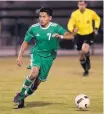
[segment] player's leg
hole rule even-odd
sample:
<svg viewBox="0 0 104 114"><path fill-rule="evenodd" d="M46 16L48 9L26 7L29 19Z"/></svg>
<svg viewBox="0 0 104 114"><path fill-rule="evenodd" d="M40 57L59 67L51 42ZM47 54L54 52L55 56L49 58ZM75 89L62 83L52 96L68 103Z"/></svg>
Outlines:
<svg viewBox="0 0 104 114"><path fill-rule="evenodd" d="M25 92L25 98L34 93L37 89L41 82L42 81L38 79L38 76L34 82L33 82L29 88L27 88L27 90Z"/></svg>
<svg viewBox="0 0 104 114"><path fill-rule="evenodd" d="M86 58L86 61L88 66L88 70L90 70L91 66L90 59L90 52L89 52L85 54Z"/></svg>
<svg viewBox="0 0 104 114"><path fill-rule="evenodd" d="M86 70L86 60L85 55L81 49L79 52L79 57L80 63L82 67L84 70L85 72Z"/></svg>
<svg viewBox="0 0 104 114"><path fill-rule="evenodd" d="M88 68L89 70L91 68L90 57L90 47L94 42L94 33L89 34L86 38L85 44L86 43L87 44L85 48L87 48L85 50L85 54Z"/></svg>
<svg viewBox="0 0 104 114"><path fill-rule="evenodd" d="M25 104L22 102L24 102L25 94L26 89L33 83L34 80L35 82L37 75L38 77L39 71L39 67L36 66L32 68L31 71L30 75L27 77L24 83L20 92L14 97L14 101L15 103L19 103L18 107L21 108L24 106L21 107L21 104Z"/></svg>
<svg viewBox="0 0 104 114"><path fill-rule="evenodd" d="M53 57L49 57L45 58L41 58L41 66L38 77L36 79L31 85L30 87L26 89L25 94L25 98L30 95L34 93L37 89L41 82L45 81L48 75L50 69L52 65L53 59ZM25 102L23 101L17 106L20 108L21 108L23 103Z"/></svg>
<svg viewBox="0 0 104 114"><path fill-rule="evenodd" d="M17 94L14 98L14 102L17 103L21 103L21 101L23 101L25 96L25 92L28 87L33 83L33 80L34 82L39 74L40 66L41 61L40 63L40 57L37 55L35 54L31 56L31 64L32 68L29 76L27 76L27 77L20 92L20 93Z"/></svg>
<svg viewBox="0 0 104 114"><path fill-rule="evenodd" d="M86 35L84 43L82 49L84 51L86 59L87 67L89 71L91 67L90 58L90 47L94 42L94 33L92 32L91 34L87 35Z"/></svg>
<svg viewBox="0 0 104 114"><path fill-rule="evenodd" d="M90 51L90 45L88 43L84 43L82 47L82 51L84 52L86 58L87 66L88 71L89 70L91 66L90 63L90 54L89 49Z"/></svg>
<svg viewBox="0 0 104 114"><path fill-rule="evenodd" d="M79 53L79 60L82 67L84 69L84 73L87 72L86 70L86 66L87 62L86 64L86 58L84 52L82 50L82 46L84 42L84 37L80 35L77 35L75 38L75 44L76 42L77 49Z"/></svg>
<svg viewBox="0 0 104 114"><path fill-rule="evenodd" d="M37 89L41 82L45 81L48 75L50 69L52 65L53 59L52 57L48 57L46 58L42 58L41 63L42 63L41 68L39 74L37 78L34 82L25 92L25 97L26 97L34 93Z"/></svg>
<svg viewBox="0 0 104 114"><path fill-rule="evenodd" d="M37 77L36 80L31 84L29 88L27 88L24 94L24 99L22 99L21 100L18 105L18 108L23 108L24 106L24 100L26 97L32 94L36 91L38 87L41 82Z"/></svg>
<svg viewBox="0 0 104 114"><path fill-rule="evenodd" d="M33 66L35 67L32 67L30 75L28 76L23 85L21 92L21 93L23 96L26 90L33 82L34 81L35 81L39 73L39 67L37 66Z"/></svg>
<svg viewBox="0 0 104 114"><path fill-rule="evenodd" d="M83 75L86 76L89 74L90 65L89 54L88 56L90 46L88 45L90 44L84 43L83 43L82 47L82 51L85 57L85 62L86 64L85 71Z"/></svg>

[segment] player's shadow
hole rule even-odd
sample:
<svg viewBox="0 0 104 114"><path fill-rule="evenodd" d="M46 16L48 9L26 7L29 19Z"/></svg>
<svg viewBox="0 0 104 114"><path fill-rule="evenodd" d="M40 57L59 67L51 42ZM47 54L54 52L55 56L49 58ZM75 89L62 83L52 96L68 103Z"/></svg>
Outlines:
<svg viewBox="0 0 104 114"><path fill-rule="evenodd" d="M58 104L62 104L63 106L63 103L54 103L42 101L36 101L32 102L25 102L25 107L28 108L37 107L41 107L49 105L51 105L56 104L54 105ZM18 109L18 107L14 108L12 109Z"/></svg>
<svg viewBox="0 0 104 114"><path fill-rule="evenodd" d="M78 109L74 111L80 111L85 112L90 110L85 109L87 110L82 110Z"/></svg>
<svg viewBox="0 0 104 114"><path fill-rule="evenodd" d="M26 102L26 106L27 108L30 107L40 107L49 105L56 104L58 103L45 102L43 101L35 101L33 102ZM60 103L59 103L57 104L62 104Z"/></svg>

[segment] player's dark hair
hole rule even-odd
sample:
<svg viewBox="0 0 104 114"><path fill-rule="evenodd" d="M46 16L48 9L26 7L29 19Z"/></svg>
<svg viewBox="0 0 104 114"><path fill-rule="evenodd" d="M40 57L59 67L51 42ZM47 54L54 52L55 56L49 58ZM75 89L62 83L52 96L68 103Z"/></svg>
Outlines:
<svg viewBox="0 0 104 114"><path fill-rule="evenodd" d="M79 0L78 3L80 2L84 2L87 3L87 1L85 0Z"/></svg>
<svg viewBox="0 0 104 114"><path fill-rule="evenodd" d="M39 12L45 12L50 16L52 16L53 11L51 11L53 10L47 7L43 7L45 8L41 8Z"/></svg>

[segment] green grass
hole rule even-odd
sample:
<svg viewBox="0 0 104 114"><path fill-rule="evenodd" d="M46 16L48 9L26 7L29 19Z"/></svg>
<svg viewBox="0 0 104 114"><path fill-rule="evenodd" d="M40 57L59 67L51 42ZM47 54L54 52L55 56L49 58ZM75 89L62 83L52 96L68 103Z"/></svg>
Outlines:
<svg viewBox="0 0 104 114"><path fill-rule="evenodd" d="M103 68L102 57L98 56L96 57L92 57L92 68L89 76L87 77L83 77L82 74L83 71L79 64L78 57L68 56L70 57L59 57L55 60L48 77L47 81L42 83L34 94L26 99L25 104L25 108L21 109L15 109L16 107L14 103L13 102L13 98L15 94L15 93L19 91L25 79L29 72L29 70L26 70L26 67L29 63L29 58L24 58L24 63L22 67L20 68L15 64L16 62L16 58L0 58L0 114L103 114ZM91 103L87 111L81 111L77 109L74 103L74 101L75 97L79 94L83 94L83 93L88 95L90 97Z"/></svg>

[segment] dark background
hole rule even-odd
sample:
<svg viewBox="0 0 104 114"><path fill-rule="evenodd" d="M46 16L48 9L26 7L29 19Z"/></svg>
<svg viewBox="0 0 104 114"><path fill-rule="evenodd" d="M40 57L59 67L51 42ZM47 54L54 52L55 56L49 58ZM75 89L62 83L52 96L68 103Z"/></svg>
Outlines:
<svg viewBox="0 0 104 114"><path fill-rule="evenodd" d="M53 21L59 24L65 28L67 29L67 24L72 12L78 8L77 6L77 2L75 1L0 1L0 17L2 29L1 28L0 43L0 47L9 46L13 46L16 48L21 45L22 42L24 38L26 32L31 25L38 22L38 12L41 7L45 7L46 6L52 8L54 12L53 15ZM99 31L99 35L95 37L95 44L102 44L103 42L103 1L88 1L88 7L97 12L101 19L101 25ZM60 42L60 48L63 49L73 49L74 47L73 41L69 40L64 40ZM31 42L32 45L35 42Z"/></svg>

